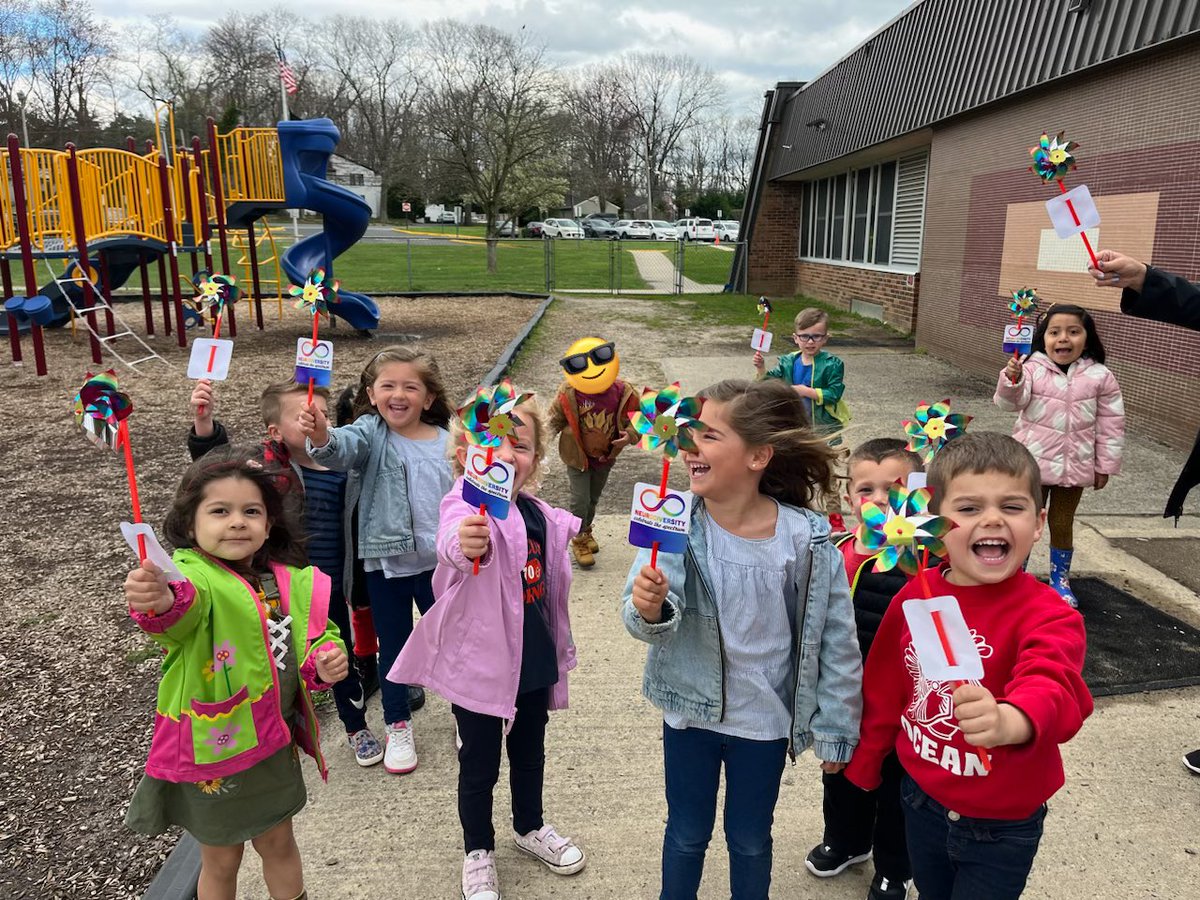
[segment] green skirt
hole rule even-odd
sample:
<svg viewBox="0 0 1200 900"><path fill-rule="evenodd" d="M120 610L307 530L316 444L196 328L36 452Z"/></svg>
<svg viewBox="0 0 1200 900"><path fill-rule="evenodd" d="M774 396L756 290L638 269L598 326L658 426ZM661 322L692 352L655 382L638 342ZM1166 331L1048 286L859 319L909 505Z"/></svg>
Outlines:
<svg viewBox="0 0 1200 900"><path fill-rule="evenodd" d="M237 845L260 835L298 813L305 805L307 798L297 746L292 743L248 769L230 776L199 782L174 783L144 775L133 796L126 817L126 825L135 831L151 835L161 834L174 825L183 828L202 844L213 846ZM285 660L286 668L279 673L282 713L285 721L291 722L299 689L299 679L295 653L290 648Z"/></svg>

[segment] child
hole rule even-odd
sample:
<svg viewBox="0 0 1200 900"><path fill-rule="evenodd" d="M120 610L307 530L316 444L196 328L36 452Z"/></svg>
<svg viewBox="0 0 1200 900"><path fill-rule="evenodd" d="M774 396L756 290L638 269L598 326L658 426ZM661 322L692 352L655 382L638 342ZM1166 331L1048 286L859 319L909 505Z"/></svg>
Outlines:
<svg viewBox="0 0 1200 900"><path fill-rule="evenodd" d="M462 867L463 900L500 900L494 851L493 791L499 776L502 736L506 735L513 806L515 845L561 876L579 872L587 862L581 849L543 820L542 801L547 711L567 706L567 675L576 663L567 606L572 576L568 544L580 525L577 518L532 496L544 455L544 427L539 409L528 401L515 410L522 423L493 455L514 467L515 507L503 521L481 515L462 499L462 476L466 462L466 437L456 420L454 434L456 485L442 500L435 588L439 601L420 621L387 678L424 685L450 699L460 735L458 805L466 855ZM473 575L474 560L479 560L479 574Z"/></svg>
<svg viewBox="0 0 1200 900"><path fill-rule="evenodd" d="M331 429L321 404L304 405L299 417L299 430L308 437L306 447L313 460L334 470L362 472L358 516L358 555L363 559L371 611L380 646L380 671L388 672L412 630L414 601L423 615L433 606L432 575L436 561L437 509L453 479L446 458L447 427L451 414L436 361L426 352L403 346L390 346L377 353L363 370L354 406L355 423ZM380 683L387 733L384 767L391 774L408 774L418 763L407 687L384 680Z"/></svg>
<svg viewBox="0 0 1200 900"><path fill-rule="evenodd" d="M613 344L593 336L575 341L560 362L565 379L551 407L549 427L552 434L560 434L558 449L566 468L571 496L571 510L582 522L582 529L572 543L572 551L580 568L592 567L599 547L592 533L592 524L600 497L616 457L633 437L628 424L630 414L637 409L638 395L634 388L618 378L619 358Z"/></svg>
<svg viewBox="0 0 1200 900"><path fill-rule="evenodd" d="M331 578L329 615L346 641L351 635L350 611L346 601L354 587L353 537L350 526L360 487L357 473L335 472L315 463L307 454L304 436L299 429L298 418L306 399L307 385L291 381L269 385L261 395L261 411L268 435L261 452L293 475L304 524L305 546L310 562ZM365 714L366 689L353 665L345 678L333 690L335 705L357 763L365 767L377 764L384 759L384 749L367 725ZM200 379L191 396L194 421L187 443L193 462L217 447L227 445L229 440L224 424L214 418L214 392L211 380ZM328 389L314 388L314 402L324 410L328 401Z"/></svg>
<svg viewBox="0 0 1200 900"><path fill-rule="evenodd" d="M926 573L931 596L955 596L983 660L982 682L937 682L923 676L902 609L902 601L922 595L915 580L901 590L886 612L868 657L864 679L864 714L861 741L845 776L866 791L878 788L883 761L894 749L906 773L901 788L910 861L922 900L981 897L997 900L1020 897L1040 841L1047 801L1065 781L1058 745L1072 738L1093 708L1082 674L1086 642L1082 618L1051 589L1022 570L1022 563L1044 527L1038 466L1032 456L1012 437L979 431L955 438L937 454L928 468L933 510L956 523L944 538L949 562ZM975 749L989 749L990 772Z"/></svg>
<svg viewBox="0 0 1200 900"><path fill-rule="evenodd" d="M650 644L643 684L643 694L664 712L663 738L668 817L664 839L661 899L696 898L714 822L721 765L726 773L725 831L730 857L731 894L740 900L768 897L772 859L771 825L785 759L812 746L826 773L843 769L859 738L861 667L849 591L841 556L829 540L829 523L805 508L817 491L830 489L834 451L808 427L799 395L779 383L729 380L705 390L696 451L683 454L695 499L686 554L659 554L659 569L648 566L649 549L638 552L624 591L623 619L631 635Z"/></svg>
<svg viewBox="0 0 1200 900"><path fill-rule="evenodd" d="M993 402L1003 410L1019 412L1013 434L1037 459L1041 475L1042 505L1047 508L1050 532L1051 586L1072 607L1079 606L1068 580L1073 554L1073 520L1084 488L1103 489L1111 476L1120 472L1124 438L1124 407L1121 391L1111 371L1104 365L1105 351L1090 313L1078 306L1055 304L1046 311L1033 335L1032 354L1025 360L1012 358L1000 374Z"/></svg>
<svg viewBox="0 0 1200 900"><path fill-rule="evenodd" d="M875 873L867 900L886 900L906 897L911 876L898 789L903 772L894 753L888 755L883 764L883 783L878 790L865 793L847 781L842 773L823 773L825 827L822 842L811 850L806 859L807 869L818 877L833 877L874 855ZM874 555L851 533L835 541L842 554L853 601L859 647L865 659L881 621L894 596L908 581L899 568L884 572L874 572ZM863 502L869 501L886 509L890 488L895 482L906 483L909 474L924 470L919 456L907 450L903 439L881 438L864 442L849 457L849 492L846 499L859 518Z"/></svg>
<svg viewBox="0 0 1200 900"><path fill-rule="evenodd" d="M234 897L245 841L250 840L263 861L263 876L272 898L305 898L300 856L290 822L307 800L296 747L315 757L323 778L326 773L310 691L324 689L346 677L349 664L336 626L327 620L331 579L307 563L281 496L286 476L253 452L222 447L187 469L165 524L165 535L177 548L172 559L187 580L168 583L163 571L147 560L129 574L123 587L133 620L166 650L158 692L156 723L145 774L133 796L125 821L131 828L153 836L177 824L202 844L198 897Z"/></svg>

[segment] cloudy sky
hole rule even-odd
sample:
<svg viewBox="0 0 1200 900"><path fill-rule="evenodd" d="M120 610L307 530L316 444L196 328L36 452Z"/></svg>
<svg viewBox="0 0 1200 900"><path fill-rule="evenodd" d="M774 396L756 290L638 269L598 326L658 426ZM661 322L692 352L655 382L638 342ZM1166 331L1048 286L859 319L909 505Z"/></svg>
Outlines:
<svg viewBox="0 0 1200 900"><path fill-rule="evenodd" d="M605 0L356 0L352 3L330 2L326 8L369 17L395 17L416 25L433 18L450 17L516 31L523 25L542 36L554 62L567 66L597 62L629 50L685 52L711 66L727 85L732 112L758 114L763 91L782 80L809 80L910 4L901 0ZM150 15L171 15L185 28L201 31L231 10L257 12L281 7L280 0L205 0L189 3L176 0L93 0L95 11L118 25ZM281 5L318 19L320 4L299 4L293 1ZM293 55L302 48L288 48Z"/></svg>

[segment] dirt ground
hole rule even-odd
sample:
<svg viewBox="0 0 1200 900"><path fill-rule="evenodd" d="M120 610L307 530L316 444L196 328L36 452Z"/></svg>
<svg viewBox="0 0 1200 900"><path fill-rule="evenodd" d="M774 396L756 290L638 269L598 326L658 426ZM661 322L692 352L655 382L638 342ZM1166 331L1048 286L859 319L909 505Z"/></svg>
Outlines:
<svg viewBox="0 0 1200 900"><path fill-rule="evenodd" d="M119 898L139 896L175 841L174 835L148 840L125 829L122 818L148 749L159 652L129 621L118 589L133 559L116 526L130 515L123 465L117 455L97 450L75 430L70 404L86 373L109 367L92 365L84 330L76 342L66 328L46 332L49 376L35 376L29 335L24 337L25 365L11 367L6 344L0 376L0 466L5 478L0 524L5 561L0 578L0 785L0 898ZM537 299L426 298L381 300L383 321L376 339L367 341L345 326L321 332L335 343L335 386L354 382L367 358L404 334L439 359L449 395L457 401L485 374L539 304ZM189 424L187 354L162 334L151 342L175 368L151 361L138 373L119 372L121 388L132 397L131 439L145 519L159 529L187 457L184 441ZM242 308L230 379L218 385L217 412L236 440L259 441L258 394L266 384L292 377L296 339L308 333L310 319L287 306L281 322L268 304L265 330L260 333ZM140 331L141 305L120 305L118 312Z"/></svg>

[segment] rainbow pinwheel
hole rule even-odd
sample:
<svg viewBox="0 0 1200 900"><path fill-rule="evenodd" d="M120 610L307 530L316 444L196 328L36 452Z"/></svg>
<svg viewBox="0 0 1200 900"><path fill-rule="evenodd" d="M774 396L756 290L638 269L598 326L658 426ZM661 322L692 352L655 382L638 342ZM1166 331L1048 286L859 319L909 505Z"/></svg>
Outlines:
<svg viewBox="0 0 1200 900"><path fill-rule="evenodd" d="M927 464L949 440L962 434L972 417L962 414L950 413L949 399L932 404L921 403L915 413L915 420L907 420L902 423L908 439L907 449L920 455Z"/></svg>
<svg viewBox="0 0 1200 900"><path fill-rule="evenodd" d="M516 428L524 424L514 411L517 407L531 398L533 393L517 394L510 380L505 378L498 385L491 387L480 386L470 401L457 411L459 417L470 441L481 446L492 448L501 446L505 439L516 444Z"/></svg>
<svg viewBox="0 0 1200 900"><path fill-rule="evenodd" d="M1012 300L1009 305L1010 311L1018 318L1029 316L1035 312L1039 298L1035 289L1023 288L1012 292Z"/></svg>
<svg viewBox="0 0 1200 900"><path fill-rule="evenodd" d="M868 501L861 505L861 521L856 534L861 543L875 554L874 571L881 572L898 567L908 575L916 575L923 564L918 552L923 550L934 556L946 556L946 549L941 539L955 525L949 518L928 514L931 492L923 487L911 491L897 482L890 489L886 510Z"/></svg>
<svg viewBox="0 0 1200 900"><path fill-rule="evenodd" d="M1070 170L1074 169L1076 165L1073 152L1078 146L1077 142L1065 140L1065 132L1059 132L1055 138L1051 138L1047 133L1043 132L1038 145L1029 149L1034 163L1029 169L1047 182L1063 179Z"/></svg>
<svg viewBox="0 0 1200 900"><path fill-rule="evenodd" d="M774 311L771 303L767 297L761 296L758 301L757 306L758 313L765 316L768 316Z"/></svg>
<svg viewBox="0 0 1200 900"><path fill-rule="evenodd" d="M644 390L639 402L639 409L631 414L630 423L640 436L639 445L642 449L651 452L661 452L666 459L674 459L681 449L692 451L697 449L691 434L692 430L701 430L705 427L697 420L702 403L695 397L681 398L680 383L676 382L660 391Z"/></svg>
<svg viewBox="0 0 1200 900"><path fill-rule="evenodd" d="M98 446L113 450L117 449L121 421L129 416L133 408L130 398L119 390L117 377L113 369L99 375L88 373L87 379L76 395L74 401L74 413L77 426L91 442Z"/></svg>
<svg viewBox="0 0 1200 900"><path fill-rule="evenodd" d="M196 310L202 312L214 306L220 314L225 306L234 304L240 299L242 291L237 285L235 277L218 273L197 272L193 280L198 294L190 301Z"/></svg>
<svg viewBox="0 0 1200 900"><path fill-rule="evenodd" d="M329 318L329 306L338 302L339 281L326 282L326 271L322 267L311 270L303 286L292 285L289 289L289 295L296 298L295 307L308 312L313 316L322 315Z"/></svg>

